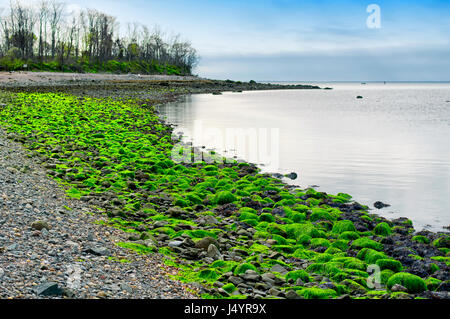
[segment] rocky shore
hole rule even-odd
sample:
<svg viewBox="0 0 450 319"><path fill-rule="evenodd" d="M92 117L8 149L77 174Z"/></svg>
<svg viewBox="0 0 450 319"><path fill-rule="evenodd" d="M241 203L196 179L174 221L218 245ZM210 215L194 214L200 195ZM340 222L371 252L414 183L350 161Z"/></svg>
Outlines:
<svg viewBox="0 0 450 319"><path fill-rule="evenodd" d="M223 162L217 154L205 154L206 159L215 159L215 163L174 163L169 155L176 141L171 135L172 127L161 122L151 105L173 100L182 94L296 87L195 79L113 80L85 83L60 83L49 85L4 85L3 89L12 93L3 93L0 104L0 124L4 129L0 136L0 168L1 202L0 256L1 296L34 298L51 296L75 298L182 298L196 296L206 298L284 298L293 299L354 298L399 299L427 298L438 299L449 298L449 262L450 238L448 233L415 232L408 218L389 220L371 213L367 206L354 202L348 194L331 195L311 189L300 189L284 184L281 180L259 172L258 168L250 164L230 161ZM81 273L80 286L71 284L79 278L72 274Z"/></svg>

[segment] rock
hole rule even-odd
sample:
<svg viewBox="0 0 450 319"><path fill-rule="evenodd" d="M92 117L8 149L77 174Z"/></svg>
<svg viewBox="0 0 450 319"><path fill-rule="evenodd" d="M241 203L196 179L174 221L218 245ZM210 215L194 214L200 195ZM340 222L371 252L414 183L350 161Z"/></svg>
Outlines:
<svg viewBox="0 0 450 319"><path fill-rule="evenodd" d="M38 220L39 221L34 221L31 225L32 228L37 230L40 231L44 229L49 230L51 229L51 227L46 221Z"/></svg>
<svg viewBox="0 0 450 319"><path fill-rule="evenodd" d="M272 272L277 272L283 275L287 273L288 271L287 269L282 266L278 264L274 264L270 270Z"/></svg>
<svg viewBox="0 0 450 319"><path fill-rule="evenodd" d="M197 248L207 250L211 244L213 244L217 246L219 246L217 240L211 237L205 237L195 243L195 248Z"/></svg>
<svg viewBox="0 0 450 319"><path fill-rule="evenodd" d="M299 299L300 297L295 290L290 290L286 292L286 298L289 299Z"/></svg>
<svg viewBox="0 0 450 319"><path fill-rule="evenodd" d="M210 215L205 215L207 216L202 217L202 219L200 223L201 224L207 224L214 225L218 223L218 221L215 217Z"/></svg>
<svg viewBox="0 0 450 319"><path fill-rule="evenodd" d="M234 276L230 276L228 279L229 282L234 284L236 286L244 282L244 280L242 278Z"/></svg>
<svg viewBox="0 0 450 319"><path fill-rule="evenodd" d="M179 207L175 206L168 209L167 213L170 217L175 218L177 218L187 213L182 209Z"/></svg>
<svg viewBox="0 0 450 319"><path fill-rule="evenodd" d="M162 221L157 221L153 224L154 228L164 227L165 226L169 224L169 222L164 220L160 220Z"/></svg>
<svg viewBox="0 0 450 319"><path fill-rule="evenodd" d="M298 175L294 172L292 172L286 175L285 176L290 179L293 180L297 179L298 177Z"/></svg>
<svg viewBox="0 0 450 319"><path fill-rule="evenodd" d="M169 247L180 247L183 243L183 241L173 240L175 241L170 241L168 244Z"/></svg>
<svg viewBox="0 0 450 319"><path fill-rule="evenodd" d="M359 99L363 99L363 96L359 96L359 95L355 98Z"/></svg>
<svg viewBox="0 0 450 319"><path fill-rule="evenodd" d="M268 290L268 294L274 296L279 297L283 297L284 295L285 294L281 291L273 287Z"/></svg>
<svg viewBox="0 0 450 319"><path fill-rule="evenodd" d="M407 288L399 284L396 284L392 286L391 291L394 292L407 292L408 290Z"/></svg>
<svg viewBox="0 0 450 319"><path fill-rule="evenodd" d="M94 246L96 247L91 247L86 249L85 252L91 254L99 256L106 256L110 254L109 250L105 247L99 246Z"/></svg>
<svg viewBox="0 0 450 319"><path fill-rule="evenodd" d="M240 276L245 280L248 281L258 281L262 278L261 277L256 271L252 270L248 269L250 270L246 270L246 272Z"/></svg>
<svg viewBox="0 0 450 319"><path fill-rule="evenodd" d="M391 205L387 204L386 204L380 201L376 201L373 205L375 208L380 209L385 208L383 207L388 207Z"/></svg>
<svg viewBox="0 0 450 319"><path fill-rule="evenodd" d="M223 259L222 255L221 255L219 250L216 245L212 244L208 245L207 256L215 260L221 260Z"/></svg>
<svg viewBox="0 0 450 319"><path fill-rule="evenodd" d="M59 287L57 283L53 282L46 282L39 285L34 289L36 294L38 295L47 296L60 296L63 294L63 290Z"/></svg>

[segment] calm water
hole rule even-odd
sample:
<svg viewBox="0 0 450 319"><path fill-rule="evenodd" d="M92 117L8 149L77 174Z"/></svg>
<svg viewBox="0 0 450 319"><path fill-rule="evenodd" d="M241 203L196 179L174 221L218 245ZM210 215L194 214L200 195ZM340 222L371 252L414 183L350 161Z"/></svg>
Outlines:
<svg viewBox="0 0 450 319"><path fill-rule="evenodd" d="M320 83L321 87L331 86L334 90L290 90L225 93L221 95L196 95L185 97L182 101L160 107L160 112L170 122L176 124L186 137L196 145L201 145L263 165L262 169L284 173L296 172L299 176L298 180L288 182L304 187L318 185L318 190L333 194L343 192L351 194L355 200L371 207L376 200L391 204L388 208L373 211L392 219L404 216L412 219L416 229L424 228L436 231L443 231L442 227L450 224L450 84L400 84ZM223 141L229 128L249 128L258 133L259 142L264 140L269 151L273 149L271 160L265 162L262 156L255 158L249 146L245 149L227 148ZM217 130L215 137L209 136L213 129ZM365 98L356 99L359 94Z"/></svg>

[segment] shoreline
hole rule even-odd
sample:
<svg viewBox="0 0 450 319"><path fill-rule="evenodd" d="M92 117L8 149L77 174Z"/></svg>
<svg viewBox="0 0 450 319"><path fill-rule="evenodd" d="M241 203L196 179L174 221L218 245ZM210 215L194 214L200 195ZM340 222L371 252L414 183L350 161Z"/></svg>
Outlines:
<svg viewBox="0 0 450 319"><path fill-rule="evenodd" d="M147 230L139 234L147 233L154 239L155 247L166 254L172 264L179 267L181 273L176 279L186 278L195 281L203 281L207 288L203 288L205 296L268 298L380 298L409 299L417 297L432 298L449 298L448 235L423 231L415 233L408 219L402 218L391 220L365 212L365 207L351 200L347 194L330 195L310 189L300 190L274 178L259 174L255 166L245 163L232 165L219 165L213 170L203 165L181 165L206 181L211 177L223 174L231 185L214 186L214 192L201 188L196 192L200 202L189 192L174 202L163 200L156 190L146 194L162 203L155 206L159 220L143 223ZM111 96L111 84L116 91L112 94L122 100L130 96L142 101L152 101L152 105L171 101L185 94L217 92L225 88L232 90L243 85L222 81L218 86L210 82L199 87L199 82L186 83L160 82L154 85L126 81L119 83L100 84L76 87L65 84L58 87L10 87L7 91L52 91L56 88L75 95L100 97ZM380 265L384 289L368 289L365 267L372 264ZM141 239L134 238L127 247L133 247L138 251L146 245ZM110 217L131 218L116 211L116 216L112 210ZM170 137L173 125L164 124L168 129L164 136ZM126 180L132 183L140 185L142 181L134 177ZM419 279L403 275L408 270L412 275L427 278ZM123 92L131 87L140 94L131 94ZM191 228L183 226L182 220L192 222L196 225L188 224ZM163 218L161 213L170 211L170 218ZM388 278L396 276L395 283L390 285ZM95 197L87 199L93 203L97 201ZM221 232L214 229L226 229L226 233ZM122 229L123 225L111 224ZM207 194L202 202L201 194ZM52 165L48 172L55 171ZM438 268L429 266L434 263ZM443 257L436 260L431 257ZM45 162L52 162L51 157Z"/></svg>

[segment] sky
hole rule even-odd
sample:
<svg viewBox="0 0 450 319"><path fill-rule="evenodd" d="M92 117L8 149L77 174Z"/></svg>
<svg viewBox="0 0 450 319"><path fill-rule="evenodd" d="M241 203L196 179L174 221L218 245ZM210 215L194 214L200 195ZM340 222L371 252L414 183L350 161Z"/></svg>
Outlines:
<svg viewBox="0 0 450 319"><path fill-rule="evenodd" d="M66 0L69 11L81 8L94 8L117 17L123 27L129 22L135 21L150 26L158 25L168 34L180 33L182 37L191 41L201 57L199 64L194 71L199 76L217 79L291 81L450 81L450 1L401 1L397 0L383 1L338 1L317 0L313 1L275 0L73 0ZM366 10L372 3L376 5L379 11ZM8 4L9 0L0 0L0 7Z"/></svg>

